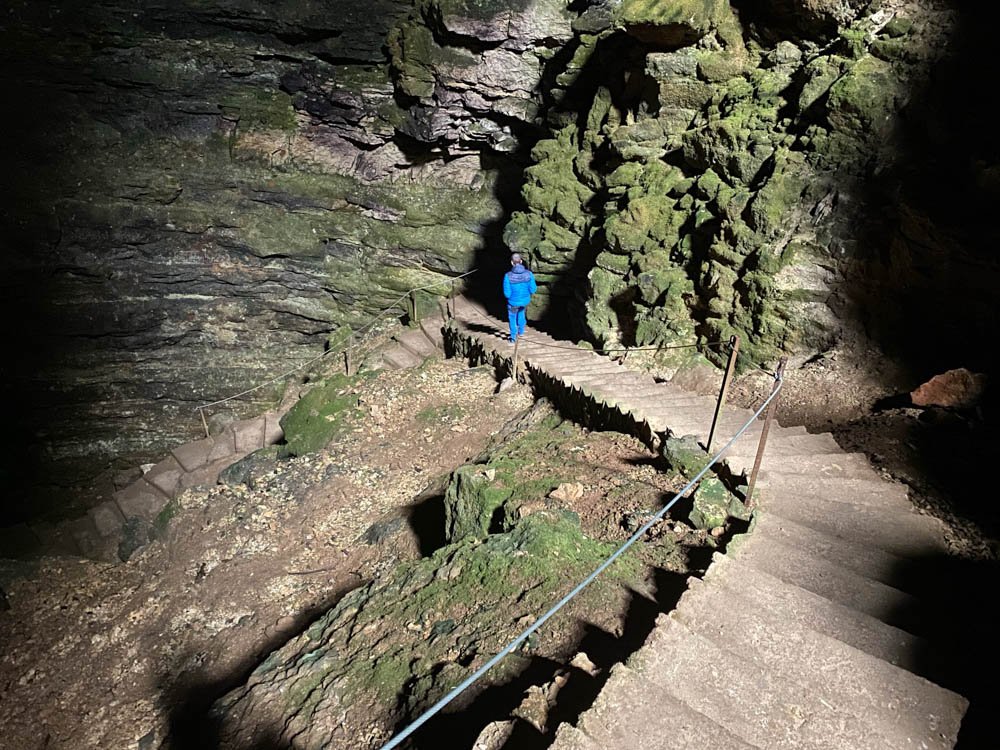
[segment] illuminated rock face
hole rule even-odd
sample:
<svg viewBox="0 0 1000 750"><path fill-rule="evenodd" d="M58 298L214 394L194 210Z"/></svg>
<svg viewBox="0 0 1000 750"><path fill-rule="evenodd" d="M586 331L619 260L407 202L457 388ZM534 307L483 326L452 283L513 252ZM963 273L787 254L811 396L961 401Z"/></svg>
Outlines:
<svg viewBox="0 0 1000 750"><path fill-rule="evenodd" d="M334 5L215 0L129 7L92 3L77 11L31 3L3 18L0 75L8 104L3 214L9 359L2 379L15 417L8 433L6 474L20 484L49 484L48 503L11 493L22 516L109 490L115 470L162 453L200 428L191 407L244 389L319 353L332 330L364 321L408 289L479 266L502 268L508 246L527 254L541 286L533 315L561 319L582 338L658 345L743 335L745 351L761 362L784 352L805 356L863 333L905 347L910 330L969 331L996 314L987 248L992 234L970 229L997 190L996 155L980 136L973 104L984 51L956 36L957 18L931 1L862 12L859 3L812 0L763 4L697 0L570 3L559 0L341 0ZM924 301L962 288L969 316L932 314ZM240 409L250 413L278 395L271 389ZM949 67L958 49L973 63Z"/></svg>

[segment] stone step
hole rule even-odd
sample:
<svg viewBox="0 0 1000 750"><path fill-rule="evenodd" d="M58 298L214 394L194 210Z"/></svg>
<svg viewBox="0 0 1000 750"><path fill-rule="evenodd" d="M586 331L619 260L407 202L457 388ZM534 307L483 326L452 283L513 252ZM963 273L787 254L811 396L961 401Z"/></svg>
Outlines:
<svg viewBox="0 0 1000 750"><path fill-rule="evenodd" d="M397 337L398 344L416 356L423 360L440 354L439 350L425 334L420 327L415 329L406 331Z"/></svg>
<svg viewBox="0 0 1000 750"><path fill-rule="evenodd" d="M271 411L264 414L265 419L264 446L268 446L273 445L279 442L285 437L280 422L282 415L277 412Z"/></svg>
<svg viewBox="0 0 1000 750"><path fill-rule="evenodd" d="M677 605L675 617L692 631L708 638L720 647L748 657L772 675L798 684L849 715L861 718L895 747L913 746L937 750L948 750L954 745L967 704L965 699L922 678L820 633L791 618L771 615L758 608L752 600L726 589L692 578L688 589Z"/></svg>
<svg viewBox="0 0 1000 750"><path fill-rule="evenodd" d="M875 471L863 453L817 453L806 455L793 455L773 456L766 460L768 469L790 474L795 473L827 478L879 479L880 475ZM727 454L727 462L735 473L749 473L752 468L754 460L753 455L745 456Z"/></svg>
<svg viewBox="0 0 1000 750"><path fill-rule="evenodd" d="M464 321L475 322L479 322L484 318L492 322L499 323L496 319L492 318L484 307L464 296L457 296L454 301L454 309L456 318Z"/></svg>
<svg viewBox="0 0 1000 750"><path fill-rule="evenodd" d="M119 535L125 522L125 518L115 501L106 501L88 510L87 514L98 534L105 537L110 537Z"/></svg>
<svg viewBox="0 0 1000 750"><path fill-rule="evenodd" d="M418 325L430 342L440 351L444 351L444 333L443 335L444 321L440 318L435 317L431 318L423 318Z"/></svg>
<svg viewBox="0 0 1000 750"><path fill-rule="evenodd" d="M208 437L203 439L186 443L171 450L171 454L186 472L194 471L209 463L215 444L215 437Z"/></svg>
<svg viewBox="0 0 1000 750"><path fill-rule="evenodd" d="M602 746L591 739L581 731L572 725L566 724L562 724L557 731L554 741L550 746L551 750L603 750Z"/></svg>
<svg viewBox="0 0 1000 750"><path fill-rule="evenodd" d="M781 677L693 632L672 615L658 618L656 627L646 644L629 663L653 683L750 744L771 750L810 748L818 750L901 750L905 746L892 743L865 720L837 707L805 689L801 683Z"/></svg>
<svg viewBox="0 0 1000 750"><path fill-rule="evenodd" d="M592 367L577 371L570 374L556 374L555 377L568 385L578 387L584 384L612 384L619 378L619 372L613 369L615 365L603 365L605 366Z"/></svg>
<svg viewBox="0 0 1000 750"><path fill-rule="evenodd" d="M728 748L732 750L749 750L753 747L677 699L638 673L623 665L616 665L612 671L608 681L592 707L581 716L577 727L592 745L583 744L576 747L593 747L610 749L641 748L648 750L702 750L706 748ZM552 747L573 747L573 745L560 745L558 740Z"/></svg>
<svg viewBox="0 0 1000 750"><path fill-rule="evenodd" d="M169 498L175 496L178 489L181 476L185 473L184 469L174 456L170 455L150 469L144 476L145 481L154 486ZM233 427L235 436L235 428L238 423L234 423Z"/></svg>
<svg viewBox="0 0 1000 750"><path fill-rule="evenodd" d="M213 436L215 442L212 451L209 456L209 463L236 453L235 433L233 424L229 424L221 431Z"/></svg>
<svg viewBox="0 0 1000 750"><path fill-rule="evenodd" d="M622 373L622 369L614 363L606 360L595 361L566 358L540 359L536 357L526 357L527 361L537 364L542 370L554 377L592 374L598 372L607 373L611 372Z"/></svg>
<svg viewBox="0 0 1000 750"><path fill-rule="evenodd" d="M251 419L235 422L233 426L235 439L236 453L244 455L259 449L265 446L266 417L262 415Z"/></svg>
<svg viewBox="0 0 1000 750"><path fill-rule="evenodd" d="M223 471L234 463L235 455L209 464L195 471L187 473L181 478L180 489L183 490L199 487L211 487L218 484L219 477Z"/></svg>
<svg viewBox="0 0 1000 750"><path fill-rule="evenodd" d="M78 518L63 523L83 556L92 559L115 559L111 554L107 538L100 535L89 515Z"/></svg>
<svg viewBox="0 0 1000 750"><path fill-rule="evenodd" d="M408 369L420 365L424 360L405 349L397 346L383 352L382 357L383 362L391 368L396 369Z"/></svg>
<svg viewBox="0 0 1000 750"><path fill-rule="evenodd" d="M866 577L914 594L920 594L919 587L913 591L915 584L911 576L903 575L910 561L873 545L861 544L839 537L829 535L764 511L756 514L752 532L753 537L759 540L773 540L780 543L806 549L810 554Z"/></svg>
<svg viewBox="0 0 1000 750"><path fill-rule="evenodd" d="M771 457L777 458L794 455L831 454L843 451L829 433L798 435L780 434L772 428L769 433L764 455L765 459ZM733 446L729 455L753 458L756 454L758 441L745 439L746 435L741 437Z"/></svg>
<svg viewBox="0 0 1000 750"><path fill-rule="evenodd" d="M826 499L812 502L802 502L809 496L776 491L764 487L756 500L762 510L835 537L842 538L858 544L875 545L899 557L914 558L947 554L943 524L936 519L918 513L912 509L902 509L894 506L880 507L868 504L835 501Z"/></svg>
<svg viewBox="0 0 1000 750"><path fill-rule="evenodd" d="M147 482L143 477L114 495L115 501L124 516L138 518L148 521L152 521L167 503L170 499L162 491Z"/></svg>
<svg viewBox="0 0 1000 750"><path fill-rule="evenodd" d="M814 630L897 666L923 676L931 676L928 661L931 646L925 640L859 611L845 606L750 566L742 566L727 555L715 553L704 580L731 590L752 600L756 608L795 620Z"/></svg>
<svg viewBox="0 0 1000 750"><path fill-rule="evenodd" d="M765 488L769 494L787 494L815 502L828 500L903 510L912 510L913 506L909 499L907 486L882 479L827 478L795 473L787 473L772 469L763 469L758 476L758 487Z"/></svg>
<svg viewBox="0 0 1000 750"><path fill-rule="evenodd" d="M712 398L696 394L684 393L675 393L663 399L648 399L646 405L652 414L684 414L692 412L698 413L707 410L710 415L715 413L716 401Z"/></svg>
<svg viewBox="0 0 1000 750"><path fill-rule="evenodd" d="M858 574L815 556L803 549L771 540L757 540L752 537L733 553L733 558L741 565L747 565L770 574L786 582L800 587L838 603L869 615L886 623L921 636L926 630L920 621L928 613L926 607L913 596L893 587Z"/></svg>

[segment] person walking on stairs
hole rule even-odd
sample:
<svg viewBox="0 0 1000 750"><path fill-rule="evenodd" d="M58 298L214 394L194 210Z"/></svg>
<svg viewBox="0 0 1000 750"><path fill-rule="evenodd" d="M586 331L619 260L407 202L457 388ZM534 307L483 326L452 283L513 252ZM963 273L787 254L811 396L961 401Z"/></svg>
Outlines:
<svg viewBox="0 0 1000 750"><path fill-rule="evenodd" d="M537 288L534 276L524 265L520 254L514 253L511 257L512 269L505 274L503 280L503 292L507 301L510 332L509 340L513 342L525 332L526 320L526 309Z"/></svg>

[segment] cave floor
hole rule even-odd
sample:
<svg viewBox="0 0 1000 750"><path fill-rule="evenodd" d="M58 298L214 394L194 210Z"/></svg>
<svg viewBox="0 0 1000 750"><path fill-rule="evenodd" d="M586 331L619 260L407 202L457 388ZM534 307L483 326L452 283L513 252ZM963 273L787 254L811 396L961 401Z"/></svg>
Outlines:
<svg viewBox="0 0 1000 750"><path fill-rule="evenodd" d="M199 747L204 715L216 698L243 682L258 663L350 591L428 550L418 525L382 544L364 542L364 534L375 522L396 516L456 467L480 454L500 427L533 403L529 390L517 387L496 395L493 373L454 361L433 361L413 370L383 372L361 395L363 426L323 451L281 463L276 471L253 484L186 492L166 538L142 549L126 565L48 558L27 566L7 589L9 610L0 613L0 719L2 748L134 747ZM976 451L962 451L976 431L966 418L876 406L902 389L906 378L893 371L869 372L857 361L832 354L790 370L778 417L782 423L832 430L845 448L864 451L886 472L911 484L913 500L951 523L950 545L959 558L996 561L995 515L977 503L963 505L944 485L949 465L970 478ZM669 482L652 469L650 456L636 440L613 433L589 433L564 453L586 490L576 505L586 534L610 541L626 536L620 519L643 508L617 494L611 475L627 472L650 485L650 498L669 490ZM599 630L613 639L626 629L628 597L622 597L594 616ZM770 386L767 376L752 373L737 380L732 401L750 403ZM711 549L715 543L704 534L687 540L691 550ZM978 499L970 479L961 497ZM521 737L543 747L540 731ZM570 642L579 635L564 626L562 637ZM691 534L666 524L662 533ZM545 715L520 723L545 725ZM642 595L656 599L655 582Z"/></svg>
<svg viewBox="0 0 1000 750"><path fill-rule="evenodd" d="M416 521L384 541L373 540L366 530L400 517L400 511L439 491L448 472L481 454L493 434L534 402L528 388L512 388L498 394L492 372L451 360L432 360L413 370L385 371L365 386L353 430L323 451L279 463L276 470L247 484L185 492L165 538L140 549L126 565L53 557L25 565L7 591L10 610L0 613L0 642L6 644L0 663L0 748L155 747L205 747L205 713L222 694L243 683L254 667L353 589L434 548L436 535ZM610 542L628 537L622 518L656 508L660 498L674 487L675 479L654 469L652 454L637 440L617 433L591 433L577 428L551 459L576 478L567 488L586 535ZM623 588L586 625L593 641L622 639L637 594ZM710 555L716 543L709 534L665 522L657 533ZM553 652L573 654L581 642L581 626L564 617L547 638ZM657 584L649 572L641 601L655 601ZM646 632L632 633L637 648ZM527 471L544 473L548 467L538 464ZM684 569L683 552L673 567Z"/></svg>

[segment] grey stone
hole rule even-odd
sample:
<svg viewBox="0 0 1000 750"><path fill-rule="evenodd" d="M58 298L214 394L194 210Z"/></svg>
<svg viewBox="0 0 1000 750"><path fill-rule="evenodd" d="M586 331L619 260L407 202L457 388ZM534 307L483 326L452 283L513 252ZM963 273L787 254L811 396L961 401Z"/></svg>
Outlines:
<svg viewBox="0 0 1000 750"><path fill-rule="evenodd" d="M88 510L88 515L97 531L102 536L114 536L118 534L125 522L125 518L116 504L112 501L108 501Z"/></svg>
<svg viewBox="0 0 1000 750"><path fill-rule="evenodd" d="M245 454L264 447L265 441L265 428L266 420L263 415L254 419L242 421L234 424L235 445L237 454Z"/></svg>
<svg viewBox="0 0 1000 750"><path fill-rule="evenodd" d="M190 442L173 449L171 453L185 471L189 472L202 467L209 462L209 458L215 446L215 438L208 437L201 440Z"/></svg>
<svg viewBox="0 0 1000 750"><path fill-rule="evenodd" d="M169 456L149 470L144 476L144 480L158 489L169 498L175 495L179 486L181 476L185 473L183 468L174 456Z"/></svg>

